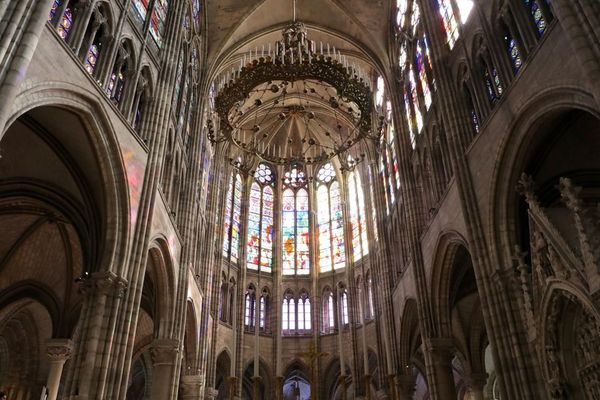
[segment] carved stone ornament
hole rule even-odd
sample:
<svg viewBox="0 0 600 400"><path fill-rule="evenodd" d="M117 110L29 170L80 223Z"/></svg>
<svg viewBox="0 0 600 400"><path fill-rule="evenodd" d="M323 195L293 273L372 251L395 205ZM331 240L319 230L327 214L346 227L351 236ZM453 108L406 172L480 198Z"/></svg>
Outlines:
<svg viewBox="0 0 600 400"><path fill-rule="evenodd" d="M179 345L179 341L174 339L157 339L152 343L150 351L153 363L154 366L161 365L173 365L180 350Z"/></svg>
<svg viewBox="0 0 600 400"><path fill-rule="evenodd" d="M69 339L49 339L46 343L46 352L49 359L53 362L65 362L71 357L73 349L73 342Z"/></svg>

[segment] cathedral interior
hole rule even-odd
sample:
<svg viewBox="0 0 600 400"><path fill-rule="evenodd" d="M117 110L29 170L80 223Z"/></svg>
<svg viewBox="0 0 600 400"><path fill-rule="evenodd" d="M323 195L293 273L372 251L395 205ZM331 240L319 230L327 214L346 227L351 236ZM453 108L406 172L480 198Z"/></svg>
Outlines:
<svg viewBox="0 0 600 400"><path fill-rule="evenodd" d="M600 399L600 1L590 0L0 0L0 390L11 400L260 400L431 400Z"/></svg>

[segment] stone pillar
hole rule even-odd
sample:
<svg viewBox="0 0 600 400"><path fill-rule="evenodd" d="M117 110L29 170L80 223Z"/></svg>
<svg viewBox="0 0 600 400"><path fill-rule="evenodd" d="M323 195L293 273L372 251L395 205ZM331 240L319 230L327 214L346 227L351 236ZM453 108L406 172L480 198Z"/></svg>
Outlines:
<svg viewBox="0 0 600 400"><path fill-rule="evenodd" d="M484 400L484 389L487 382L488 375L485 373L471 373L465 380L467 390L465 400Z"/></svg>
<svg viewBox="0 0 600 400"><path fill-rule="evenodd" d="M30 62L48 17L53 0L23 0L15 4L29 15L18 13L11 14L11 20L1 22L9 25L0 38L0 141L5 130L5 125L11 113L14 99L19 87L25 77Z"/></svg>
<svg viewBox="0 0 600 400"><path fill-rule="evenodd" d="M47 354L49 361L49 371L46 385L48 392L47 400L56 400L62 374L64 364L71 356L73 345L70 339L50 339L46 342Z"/></svg>
<svg viewBox="0 0 600 400"><path fill-rule="evenodd" d="M253 384L253 400L261 400L261 388L262 378L259 376L253 376L252 380Z"/></svg>
<svg viewBox="0 0 600 400"><path fill-rule="evenodd" d="M204 385L204 375L186 375L182 376L180 384L182 394L181 397L182 400L201 400L201 395L202 389Z"/></svg>
<svg viewBox="0 0 600 400"><path fill-rule="evenodd" d="M396 386L398 393L398 400L412 400L414 395L415 387L415 382L414 377L406 375L399 375L396 382Z"/></svg>
<svg viewBox="0 0 600 400"><path fill-rule="evenodd" d="M283 400L283 391L284 377L282 376L277 376L276 378L275 391L275 399L278 400Z"/></svg>
<svg viewBox="0 0 600 400"><path fill-rule="evenodd" d="M231 376L227 378L228 390L229 396L229 400L236 400L237 398L237 383L238 379L234 376Z"/></svg>
<svg viewBox="0 0 600 400"><path fill-rule="evenodd" d="M172 339L155 339L151 346L151 353L153 365L151 391L153 399L164 399L166 400L170 398L171 386L172 379L175 373L176 358L179 354L179 341Z"/></svg>
<svg viewBox="0 0 600 400"><path fill-rule="evenodd" d="M457 398L457 394L452 371L453 348L451 339L443 338L436 338L427 340L427 348L428 356L426 360L429 363L428 368L428 383L430 394L433 399L453 399Z"/></svg>

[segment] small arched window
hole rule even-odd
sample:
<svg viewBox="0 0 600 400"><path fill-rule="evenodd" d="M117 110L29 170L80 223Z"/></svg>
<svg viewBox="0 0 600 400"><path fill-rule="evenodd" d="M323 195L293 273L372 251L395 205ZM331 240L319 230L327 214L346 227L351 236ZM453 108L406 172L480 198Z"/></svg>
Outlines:
<svg viewBox="0 0 600 400"><path fill-rule="evenodd" d="M107 92L112 100L118 104L122 102L127 83L127 79L131 72L130 70L132 62L131 59L133 52L131 45L127 42L123 42L119 48L118 52L107 87Z"/></svg>
<svg viewBox="0 0 600 400"><path fill-rule="evenodd" d="M245 305L244 324L247 329L253 328L255 325L256 301L256 291L254 285L250 284L247 289L245 295Z"/></svg>
<svg viewBox="0 0 600 400"><path fill-rule="evenodd" d="M84 67L90 75L94 75L97 68L100 57L108 39L109 32L108 19L109 12L107 3L102 3L94 9L84 35L82 44L79 50L79 56L83 61Z"/></svg>
<svg viewBox="0 0 600 400"><path fill-rule="evenodd" d="M326 288L323 293L322 314L322 332L325 334L333 333L335 330L335 315L334 298L333 293L330 288Z"/></svg>
<svg viewBox="0 0 600 400"><path fill-rule="evenodd" d="M296 325L296 302L292 291L288 289L284 294L282 308L282 335L290 335L295 333Z"/></svg>
<svg viewBox="0 0 600 400"><path fill-rule="evenodd" d="M228 290L227 279L223 273L222 277L220 289L219 306L219 318L221 321L226 322L227 312Z"/></svg>
<svg viewBox="0 0 600 400"><path fill-rule="evenodd" d="M133 110L134 110L133 119L133 128L139 132L140 131L142 119L147 108L149 104L151 96L151 89L150 91L151 81L150 72L148 67L144 67L138 79L138 84L137 84Z"/></svg>
<svg viewBox="0 0 600 400"><path fill-rule="evenodd" d="M348 325L349 323L349 315L348 296L347 291L345 287L341 286L340 289L340 309L341 325Z"/></svg>
<svg viewBox="0 0 600 400"><path fill-rule="evenodd" d="M523 61L519 47L519 45L510 32L507 26L502 23L501 28L503 32L504 45L505 45L507 53L510 59L512 68L515 74L519 72L522 65Z"/></svg>
<svg viewBox="0 0 600 400"><path fill-rule="evenodd" d="M63 40L67 40L72 28L74 21L74 0L54 0L49 14L48 19L56 27L56 31Z"/></svg>
<svg viewBox="0 0 600 400"><path fill-rule="evenodd" d="M302 290L299 297L298 302L298 311L297 313L298 317L298 321L297 325L299 334L305 334L310 332L312 328L311 315L311 304L308 292Z"/></svg>
<svg viewBox="0 0 600 400"><path fill-rule="evenodd" d="M259 329L263 332L270 332L270 294L268 288L264 287L262 291L260 299L259 320Z"/></svg>
<svg viewBox="0 0 600 400"><path fill-rule="evenodd" d="M229 284L229 295L228 312L228 316L227 320L231 325L233 323L233 319L235 306L235 300L236 296L235 294L236 284L235 280L231 277Z"/></svg>

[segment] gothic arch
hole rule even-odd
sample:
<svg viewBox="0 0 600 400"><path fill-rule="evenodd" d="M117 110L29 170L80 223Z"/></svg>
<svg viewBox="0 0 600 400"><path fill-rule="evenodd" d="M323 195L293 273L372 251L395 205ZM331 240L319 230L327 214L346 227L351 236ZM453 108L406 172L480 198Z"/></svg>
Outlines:
<svg viewBox="0 0 600 400"><path fill-rule="evenodd" d="M114 271L118 276L125 263L121 258L125 256L128 243L130 203L126 169L117 137L107 112L101 102L96 99L95 95L71 84L52 82L44 82L29 88L18 95L13 104L12 111L6 125L7 129L20 117L33 110L43 107L56 107L76 115L81 121L86 130L85 138L93 153L99 174L98 179L103 189L101 196L101 202L104 206L102 218L102 231L99 238L100 244L98 260L91 269L109 271ZM3 139L6 131L1 134Z"/></svg>
<svg viewBox="0 0 600 400"><path fill-rule="evenodd" d="M166 238L160 238L154 240L149 247L149 254L146 275L148 275L154 287L155 304L157 307L156 312L153 316L157 325L157 331L158 337L165 337L169 334L170 326L174 321L172 320L175 309L175 296L176 286L173 261Z"/></svg>
<svg viewBox="0 0 600 400"><path fill-rule="evenodd" d="M465 253L470 258L466 241L458 232L452 231L443 233L438 240L434 254L431 282L431 300L433 323L433 328L440 337L450 337L451 333L451 301L450 296L451 286L453 279L453 268L458 254Z"/></svg>
<svg viewBox="0 0 600 400"><path fill-rule="evenodd" d="M533 143L544 135L539 131L543 123L547 123L556 115L572 110L581 110L599 119L600 113L591 94L582 88L574 86L555 86L539 92L514 112L516 116L503 133L503 141L499 148L492 178L490 182L489 227L487 231L490 242L494 244L491 249L496 258L497 265L512 265L512 251L516 243L519 197L515 190L520 175L523 171Z"/></svg>

